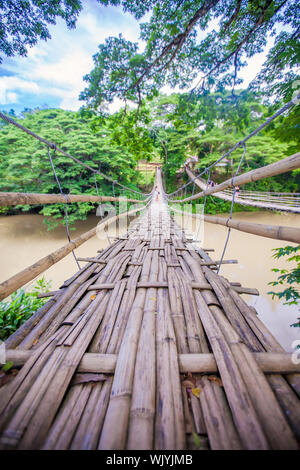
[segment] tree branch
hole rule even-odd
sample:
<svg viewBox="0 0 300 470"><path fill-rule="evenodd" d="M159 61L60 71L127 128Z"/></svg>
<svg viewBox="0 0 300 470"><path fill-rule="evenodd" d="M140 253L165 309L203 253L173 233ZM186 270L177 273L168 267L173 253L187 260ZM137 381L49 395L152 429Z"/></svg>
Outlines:
<svg viewBox="0 0 300 470"><path fill-rule="evenodd" d="M228 30L230 26L237 17L239 13L241 7L242 1L243 0L238 0L237 3L236 8L233 14L229 20L224 26L224 30L222 32L223 34Z"/></svg>
<svg viewBox="0 0 300 470"><path fill-rule="evenodd" d="M236 47L232 52L220 61L218 62L216 66L211 69L205 76L201 78L200 82L194 87L192 91L193 91L198 87L200 83L213 73L214 71L218 70L221 65L229 60L232 56L236 56L241 49L245 43L247 43L253 33L262 25L267 11L270 5L272 4L273 0L268 0L261 13L259 17L253 26L248 33L244 38ZM274 12L273 16L281 9L288 0L284 0L277 8Z"/></svg>
<svg viewBox="0 0 300 470"><path fill-rule="evenodd" d="M171 59L172 61L178 51L182 46L193 28L200 18L201 18L207 14L209 10L213 8L220 0L208 0L199 8L193 17L189 22L184 32L179 34L167 45L163 48L161 53L152 63L147 66L145 70L138 79L129 89L136 87L141 83L144 77L148 75L149 71L171 51L173 47L176 47ZM168 65L170 62L168 60Z"/></svg>

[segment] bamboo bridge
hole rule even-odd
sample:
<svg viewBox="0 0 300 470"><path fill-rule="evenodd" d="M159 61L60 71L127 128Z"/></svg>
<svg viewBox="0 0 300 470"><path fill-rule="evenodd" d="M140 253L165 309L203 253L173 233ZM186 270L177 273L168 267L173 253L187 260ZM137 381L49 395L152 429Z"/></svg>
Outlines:
<svg viewBox="0 0 300 470"><path fill-rule="evenodd" d="M167 199L162 186L161 173L159 168L155 175L160 195L153 194L127 233L92 258L84 259L88 263L53 293L49 301L6 341L7 357L19 369L17 375L0 389L0 448L8 449L297 449L300 436L299 396L300 392L300 368L283 349L259 319L253 307L248 306L240 295L248 290L215 273L217 261L213 261L206 250L197 246L175 222L169 211Z"/></svg>
<svg viewBox="0 0 300 470"><path fill-rule="evenodd" d="M246 198L246 193L237 201L234 187L291 171L300 167L300 153L266 166L238 175L243 156L234 177L210 188L186 167L190 182L175 192L182 191L192 182L202 191L179 200L164 192L161 169L156 167L155 187L149 195L127 187L31 131L1 112L0 117L47 146L48 155L60 194L0 193L0 205L64 203L66 223L68 205L77 202L124 202L124 198L100 195L95 177L98 173L112 184L113 192L116 185L132 195L125 200L136 205L131 209L102 221L94 228L72 240L67 227L68 243L0 284L0 300L4 299L72 252L77 261L86 263L57 290L46 294L50 299L5 341L5 360L14 364L0 390L0 449L83 449L129 450L150 449L162 450L177 449L298 449L300 440L300 365L293 355L285 351L258 317L257 312L244 301L240 294L258 295L258 291L230 281L218 274L220 265L237 261L223 259L231 229L288 242L300 244L300 229L296 227L276 226L243 222L232 218L232 205ZM229 218L216 216L192 214L206 222L229 227L221 260L213 260L209 255L214 249L201 246L176 223L173 214L180 213L180 204L212 195L233 200ZM57 177L50 151L57 152L94 173L96 194L65 194ZM105 248L88 258L77 258L74 250L112 223L139 213L125 235L120 235ZM299 212L297 195L259 195L264 208ZM219 159L215 164L243 144L246 152L246 141L294 104L293 99ZM257 203L252 192L250 202Z"/></svg>
<svg viewBox="0 0 300 470"><path fill-rule="evenodd" d="M240 190L236 202L241 205L256 207L262 209L275 210L285 212L300 213L300 193L284 193L266 192L260 191L260 192ZM215 192L214 196L226 201L232 201L233 193L233 188L227 188L222 191ZM195 183L198 187L204 191L209 187L204 179L199 177L195 179ZM191 179L195 178L195 176L191 170L186 166L186 172Z"/></svg>

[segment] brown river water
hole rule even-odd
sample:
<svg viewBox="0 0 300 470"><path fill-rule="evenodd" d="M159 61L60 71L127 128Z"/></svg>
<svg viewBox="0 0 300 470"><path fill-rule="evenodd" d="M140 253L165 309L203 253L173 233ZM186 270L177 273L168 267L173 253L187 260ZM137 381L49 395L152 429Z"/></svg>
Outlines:
<svg viewBox="0 0 300 470"><path fill-rule="evenodd" d="M295 244L261 237L237 231L232 229L226 253L225 259L238 259L238 264L226 265L222 266L220 273L233 282L240 282L245 287L258 288L260 296L243 295L246 302L255 307L259 316L286 350L291 351L293 341L300 340L299 328L289 327L300 315L299 306L287 306L277 300L273 300L267 292L274 289L267 283L276 279L276 274L271 272L272 267L290 269L292 265L283 259L277 260L272 259L272 249ZM0 283L68 242L64 227L58 227L51 231L47 231L47 227L43 222L43 216L34 214L23 214L25 215L0 216L0 246L1 250ZM300 227L300 215L295 215L284 213L260 212L240 212L234 213L233 217L244 221L276 225L282 225ZM71 253L44 273L46 279L51 280L51 289L56 289L77 270L77 266ZM227 227L204 223L204 248L215 248L215 253L209 253L212 259L220 259L226 237ZM107 233L101 232L100 239L96 237L92 238L76 250L77 257L91 257L96 255L98 250L107 246L109 242L106 235L115 236L115 227L110 227ZM71 232L71 237L75 238L95 226L99 221L98 217L90 215L86 221L76 223L76 230ZM190 221L187 223L188 233L197 233L197 228L194 222ZM120 233L126 233L126 223L125 218L121 222ZM34 282L28 283L28 290Z"/></svg>

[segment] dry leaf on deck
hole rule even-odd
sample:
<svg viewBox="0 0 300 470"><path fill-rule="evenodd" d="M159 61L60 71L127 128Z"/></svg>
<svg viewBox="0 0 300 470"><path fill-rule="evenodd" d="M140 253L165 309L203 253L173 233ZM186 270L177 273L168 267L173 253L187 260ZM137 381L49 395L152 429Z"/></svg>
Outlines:
<svg viewBox="0 0 300 470"><path fill-rule="evenodd" d="M96 297L96 295L92 295L91 298L91 300L94 300Z"/></svg>
<svg viewBox="0 0 300 470"><path fill-rule="evenodd" d="M200 394L202 390L201 387L197 386L199 387L193 388L191 390L192 394L198 398L200 397Z"/></svg>
<svg viewBox="0 0 300 470"><path fill-rule="evenodd" d="M193 440L196 447L197 448L199 449L201 446L201 440L199 435L194 432L193 433Z"/></svg>

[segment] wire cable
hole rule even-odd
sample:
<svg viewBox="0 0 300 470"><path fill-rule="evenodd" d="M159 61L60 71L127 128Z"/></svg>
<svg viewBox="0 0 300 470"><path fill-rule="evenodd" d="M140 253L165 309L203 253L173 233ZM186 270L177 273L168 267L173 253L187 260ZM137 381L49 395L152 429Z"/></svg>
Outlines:
<svg viewBox="0 0 300 470"><path fill-rule="evenodd" d="M63 191L55 169L50 150L49 145L48 147L48 154L51 165L54 175L56 181L59 188L61 194L65 199L66 200L64 209L65 213L65 222L67 235L69 242L73 242L70 236L68 222L68 211L67 207L68 199L66 195ZM79 271L81 268L75 253L72 249L72 253L77 264ZM55 154L55 149L54 152Z"/></svg>

